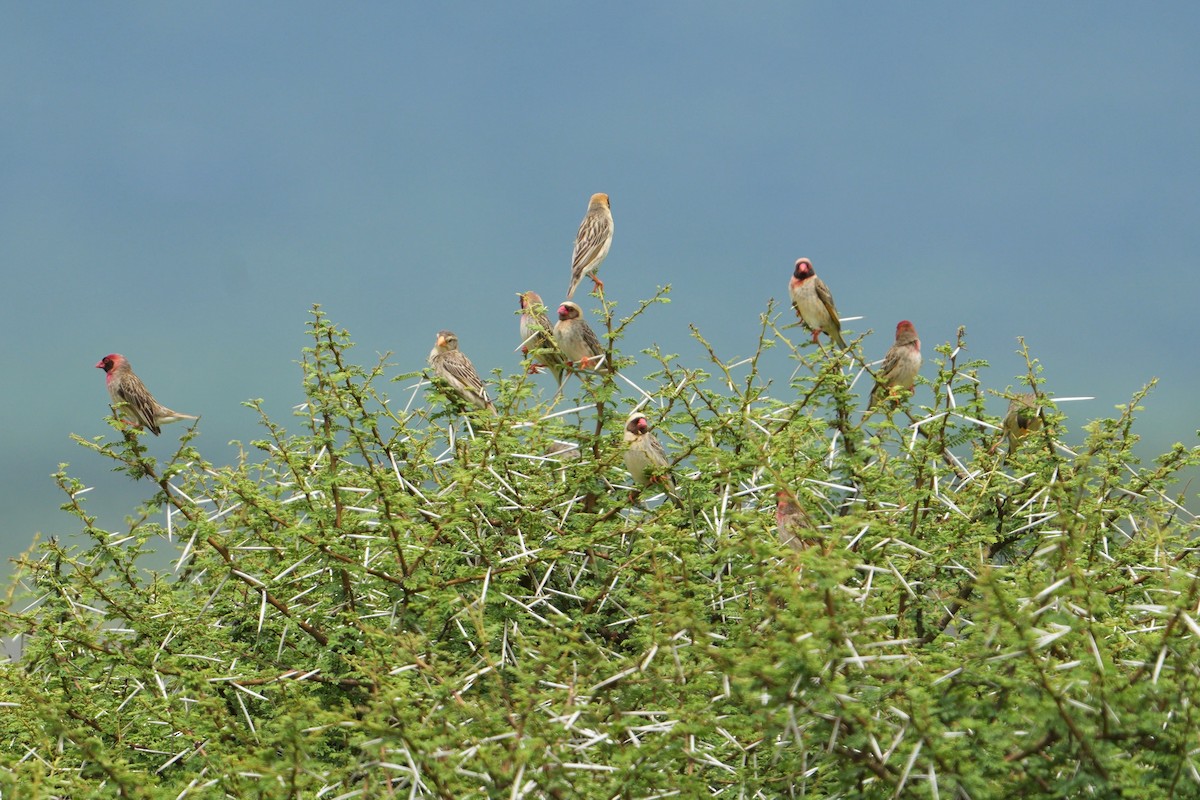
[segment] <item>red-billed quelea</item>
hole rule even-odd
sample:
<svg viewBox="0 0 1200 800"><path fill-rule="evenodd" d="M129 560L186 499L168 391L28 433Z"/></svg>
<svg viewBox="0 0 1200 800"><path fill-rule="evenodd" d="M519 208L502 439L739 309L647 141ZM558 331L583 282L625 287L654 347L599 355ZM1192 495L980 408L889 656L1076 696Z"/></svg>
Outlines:
<svg viewBox="0 0 1200 800"><path fill-rule="evenodd" d="M428 357L428 362L438 377L445 381L458 396L471 405L496 413L496 409L487 395L486 389L478 373L469 358L458 349L458 338L453 332L446 330L438 332L435 344Z"/></svg>
<svg viewBox="0 0 1200 800"><path fill-rule="evenodd" d="M669 473L669 460L662 445L651 431L647 416L639 411L634 411L628 417L623 436L626 447L624 455L624 462L636 485L643 487L652 482L659 482L669 494L674 492L674 483Z"/></svg>
<svg viewBox="0 0 1200 800"><path fill-rule="evenodd" d="M919 339L911 321L904 320L897 324L894 344L890 347L876 376L876 384L872 391L868 408L873 408L881 401L889 396L894 388L902 387L911 391L922 362Z"/></svg>
<svg viewBox="0 0 1200 800"><path fill-rule="evenodd" d="M571 299L578 285L585 275L591 277L597 289L603 292L603 283L595 273L608 254L612 240L614 227L608 194L596 193L591 196L586 214L578 230L572 257L572 275L566 298Z"/></svg>
<svg viewBox="0 0 1200 800"><path fill-rule="evenodd" d="M793 275L789 284L789 291L793 307L801 321L812 331L813 341L817 343L820 332L824 331L840 347L847 347L841 333L839 316L831 293L826 284L817 276L809 259L801 258L796 261Z"/></svg>
<svg viewBox="0 0 1200 800"><path fill-rule="evenodd" d="M530 373L536 373L543 365L551 370L560 385L562 382L564 370L563 360L553 340L553 330L541 297L536 292L528 291L519 295L522 313L520 317L521 352L531 358Z"/></svg>
<svg viewBox="0 0 1200 800"><path fill-rule="evenodd" d="M568 364L578 369L595 369L605 372L612 372L611 365L605 362L604 348L599 338L584 318L579 304L568 301L559 306L557 312L559 320L554 327L553 336L563 357Z"/></svg>
<svg viewBox="0 0 1200 800"><path fill-rule="evenodd" d="M780 489L777 493L777 505L776 512L777 530L780 541L785 545L797 551L802 550L815 542L816 528L808 515L799 504L794 494L789 489Z"/></svg>
<svg viewBox="0 0 1200 800"><path fill-rule="evenodd" d="M156 436L161 434L161 425L184 420L197 420L196 416L176 412L158 403L131 368L128 361L121 354L110 354L103 357L94 367L105 370L107 387L114 407L118 415L140 428L144 427Z"/></svg>
<svg viewBox="0 0 1200 800"><path fill-rule="evenodd" d="M1042 423L1037 397L1032 393L1023 393L1011 398L1003 422L1003 434L1008 446L1008 453L1011 454L1019 445L1019 441L1031 432L1035 432L1041 429ZM992 451L1001 444L998 440Z"/></svg>

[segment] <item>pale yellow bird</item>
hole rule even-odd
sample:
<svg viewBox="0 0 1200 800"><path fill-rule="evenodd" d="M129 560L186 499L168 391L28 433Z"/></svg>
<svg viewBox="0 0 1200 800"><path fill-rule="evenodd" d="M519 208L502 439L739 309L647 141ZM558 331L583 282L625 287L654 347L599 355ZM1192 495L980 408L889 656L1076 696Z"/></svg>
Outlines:
<svg viewBox="0 0 1200 800"><path fill-rule="evenodd" d="M1040 430L1042 426L1042 420L1036 395L1032 393L1023 393L1011 398L1003 422L1003 436L1008 445L1009 455L1019 446L1020 440L1030 433ZM993 451L1000 445L1000 440L990 449Z"/></svg>
<svg viewBox="0 0 1200 800"><path fill-rule="evenodd" d="M669 460L664 448L650 428L647 416L639 411L633 411L628 418L623 437L626 447L624 455L625 464L636 484L643 487L652 482L660 482L667 493L673 493L675 486L669 471Z"/></svg>
<svg viewBox="0 0 1200 800"><path fill-rule="evenodd" d="M789 292L794 309L801 320L812 332L814 342L818 341L819 334L823 331L841 348L847 347L840 331L840 321L831 292L826 284L817 276L810 260L806 258L800 258L795 263L793 275L789 283Z"/></svg>
<svg viewBox="0 0 1200 800"><path fill-rule="evenodd" d="M576 369L593 370L604 372L612 372L612 366L605 361L604 347L598 336L583 317L581 308L578 304L568 301L559 306L557 313L559 320L553 329L553 338L566 363Z"/></svg>

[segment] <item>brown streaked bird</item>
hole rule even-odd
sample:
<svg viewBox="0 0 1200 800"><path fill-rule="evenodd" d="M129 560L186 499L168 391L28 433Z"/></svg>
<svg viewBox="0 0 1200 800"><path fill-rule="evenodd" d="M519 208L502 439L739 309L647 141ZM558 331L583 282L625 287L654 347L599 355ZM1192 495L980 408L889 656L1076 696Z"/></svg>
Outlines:
<svg viewBox="0 0 1200 800"><path fill-rule="evenodd" d="M161 425L183 420L197 420L197 416L176 412L158 403L132 369L125 357L115 353L104 356L94 367L104 369L106 376L106 384L117 415L139 428L144 427L157 436L161 433Z"/></svg>
<svg viewBox="0 0 1200 800"><path fill-rule="evenodd" d="M521 352L531 358L530 373L538 373L541 367L547 367L553 374L561 386L564 373L563 357L553 339L553 329L550 323L545 306L541 298L536 292L529 291L518 294L522 313L520 317Z"/></svg>
<svg viewBox="0 0 1200 800"><path fill-rule="evenodd" d="M912 390L923 359L920 350L920 341L913 325L910 321L904 320L897 324L894 344L890 347L876 376L876 383L872 391L868 408L873 408L881 401L891 395L893 389L899 387Z"/></svg>
<svg viewBox="0 0 1200 800"><path fill-rule="evenodd" d="M598 336L583 317L581 308L577 303L567 301L558 307L557 314L559 320L554 327L553 336L566 363L574 368L587 370L592 369L604 372L612 372L612 366L606 362L604 348Z"/></svg>
<svg viewBox="0 0 1200 800"><path fill-rule="evenodd" d="M458 338L452 331L444 330L437 334L434 348L430 352L428 362L437 376L444 380L459 397L471 405L496 413L496 409L489 398L484 384L474 366L467 356L458 349Z"/></svg>
<svg viewBox="0 0 1200 800"><path fill-rule="evenodd" d="M596 193L591 196L586 214L579 227L572 255L572 273L567 298L571 299L578 285L585 275L590 276L596 288L602 293L604 285L595 273L608 254L612 240L614 227L609 198L606 193Z"/></svg>
<svg viewBox="0 0 1200 800"><path fill-rule="evenodd" d="M829 288L816 274L811 262L807 257L796 260L792 278L789 283L789 292L793 307L801 321L812 331L813 342L817 342L820 332L826 332L838 347L845 348L846 344L841 334L840 320Z"/></svg>

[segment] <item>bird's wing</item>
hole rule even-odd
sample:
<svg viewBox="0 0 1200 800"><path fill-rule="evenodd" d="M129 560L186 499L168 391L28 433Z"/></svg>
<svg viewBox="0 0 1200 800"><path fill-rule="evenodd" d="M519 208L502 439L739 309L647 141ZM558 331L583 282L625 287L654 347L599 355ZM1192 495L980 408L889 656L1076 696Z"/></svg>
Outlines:
<svg viewBox="0 0 1200 800"><path fill-rule="evenodd" d="M878 373L879 377L878 380L882 383L889 383L898 367L903 354L902 348L897 345L893 345L886 354L881 367Z"/></svg>
<svg viewBox="0 0 1200 800"><path fill-rule="evenodd" d="M608 219L602 214L589 214L582 223L578 232L572 256L572 267L573 275L580 275L587 266L592 263L603 250L609 233Z"/></svg>
<svg viewBox="0 0 1200 800"><path fill-rule="evenodd" d="M553 336L553 328L550 323L548 316L544 314L534 316L533 325L536 334L533 344L539 350L544 352L538 353L547 361L562 362L562 356Z"/></svg>
<svg viewBox="0 0 1200 800"><path fill-rule="evenodd" d="M840 325L839 316L831 293L826 284L818 278L814 277L816 294L829 316L831 321L831 325L840 330Z"/></svg>
<svg viewBox="0 0 1200 800"><path fill-rule="evenodd" d="M648 446L651 457L655 464L661 471L662 479L668 492L674 492L675 486L675 481L670 469L670 462L666 452L661 442L652 433L647 435Z"/></svg>
<svg viewBox="0 0 1200 800"><path fill-rule="evenodd" d="M442 361L442 365L448 379L457 383L465 389L479 394L486 402L488 398L484 384L468 357L458 350L449 352Z"/></svg>
<svg viewBox="0 0 1200 800"><path fill-rule="evenodd" d="M664 447L654 434L648 433L644 438L647 450L652 461L659 467L665 467L670 463Z"/></svg>
<svg viewBox="0 0 1200 800"><path fill-rule="evenodd" d="M124 402L142 425L156 435L160 434L161 430L156 421L158 403L139 378L131 372L120 382L117 394L120 400Z"/></svg>
<svg viewBox="0 0 1200 800"><path fill-rule="evenodd" d="M601 214L589 214L584 220L578 232L572 256L572 277L566 297L570 298L587 270L595 268L596 263L605 252L611 232L611 228L606 217Z"/></svg>
<svg viewBox="0 0 1200 800"><path fill-rule="evenodd" d="M586 347L590 355L600 355L604 353L604 347L599 338L595 332L588 323L580 318L577 323L581 326L581 336Z"/></svg>

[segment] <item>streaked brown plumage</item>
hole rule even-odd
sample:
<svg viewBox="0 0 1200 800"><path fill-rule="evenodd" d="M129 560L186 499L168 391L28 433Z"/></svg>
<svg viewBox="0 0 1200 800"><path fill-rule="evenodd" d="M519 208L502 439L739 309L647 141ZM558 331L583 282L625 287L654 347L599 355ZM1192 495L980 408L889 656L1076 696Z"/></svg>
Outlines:
<svg viewBox="0 0 1200 800"><path fill-rule="evenodd" d="M521 352L531 358L530 372L536 372L543 366L551 370L559 384L562 383L564 372L563 358L553 339L553 330L541 297L536 292L528 291L519 294L522 313L520 319Z"/></svg>
<svg viewBox="0 0 1200 800"><path fill-rule="evenodd" d="M131 368L128 361L121 355L113 353L105 356L94 366L106 372L106 384L114 407L118 415L138 427L144 427L156 436L161 434L161 425L183 420L195 420L199 417L176 412L158 403Z"/></svg>
<svg viewBox="0 0 1200 800"><path fill-rule="evenodd" d="M434 347L428 356L428 362L437 376L444 380L457 395L471 405L496 413L496 409L487 394L485 386L474 366L467 356L458 349L458 338L453 332L446 330L438 332Z"/></svg>
<svg viewBox="0 0 1200 800"><path fill-rule="evenodd" d="M567 298L571 299L579 283L585 275L590 276L598 289L603 293L603 283L595 273L608 254L612 240L614 227L608 194L596 193L591 196L587 212L579 227L572 255L572 273Z"/></svg>

